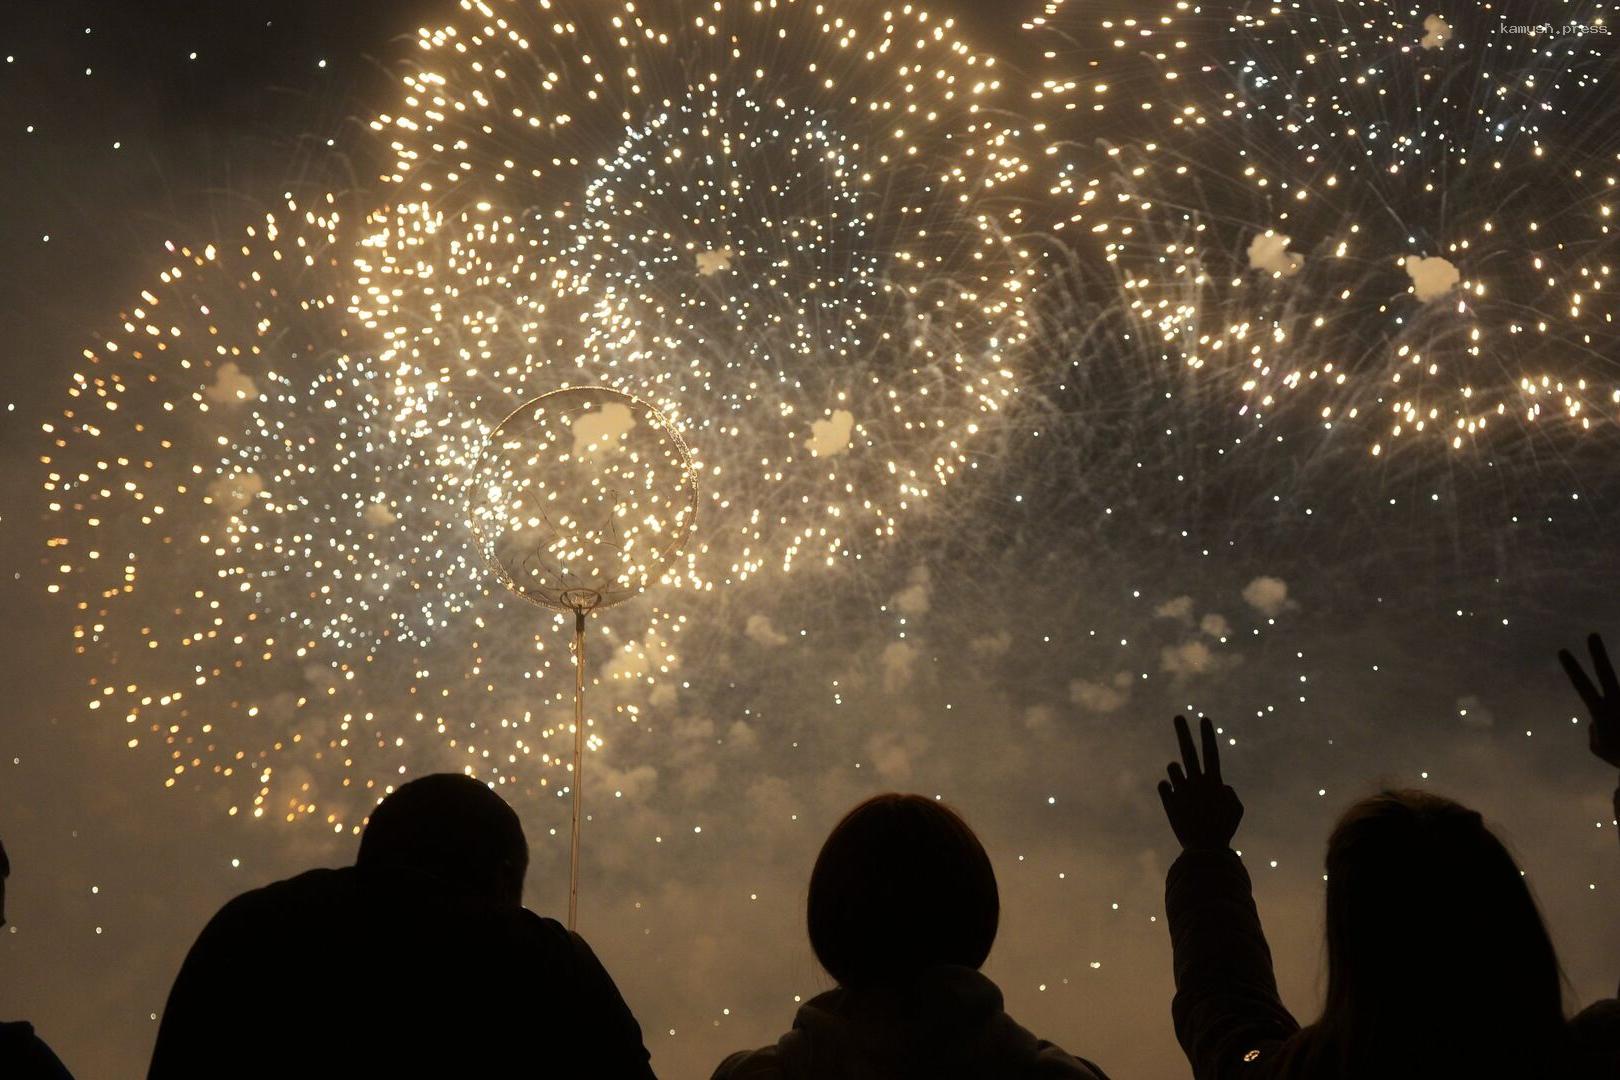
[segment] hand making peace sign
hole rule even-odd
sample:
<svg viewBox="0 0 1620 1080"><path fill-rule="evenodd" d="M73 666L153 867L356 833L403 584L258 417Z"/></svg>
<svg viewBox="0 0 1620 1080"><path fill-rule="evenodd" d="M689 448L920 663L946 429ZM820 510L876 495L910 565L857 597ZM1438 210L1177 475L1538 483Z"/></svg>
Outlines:
<svg viewBox="0 0 1620 1080"><path fill-rule="evenodd" d="M1590 748L1593 754L1612 766L1620 768L1620 685L1600 635L1592 633L1587 640L1597 680L1596 684L1588 676L1577 658L1567 650L1560 650L1558 655L1570 680L1586 705L1591 717L1588 731Z"/></svg>
<svg viewBox="0 0 1620 1080"><path fill-rule="evenodd" d="M1202 745L1202 765L1185 717L1177 715L1174 719L1175 730L1183 761L1167 766L1168 780L1159 782L1158 790L1173 831L1185 850L1226 850L1229 846L1243 814L1243 807L1234 790L1223 782L1220 770L1218 743L1212 722L1206 717L1200 717L1200 733Z"/></svg>

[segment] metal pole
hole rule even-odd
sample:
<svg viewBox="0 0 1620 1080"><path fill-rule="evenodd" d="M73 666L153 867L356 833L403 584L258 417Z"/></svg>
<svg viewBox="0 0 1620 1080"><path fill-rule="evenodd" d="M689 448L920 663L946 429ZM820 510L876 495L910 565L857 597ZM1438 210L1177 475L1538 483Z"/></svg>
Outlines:
<svg viewBox="0 0 1620 1080"><path fill-rule="evenodd" d="M577 914L582 812L582 772L585 731L584 700L585 638L586 615L584 610L576 610L574 653L576 671L574 700L575 710L575 730L572 787L572 807L568 927L570 931L577 929Z"/></svg>

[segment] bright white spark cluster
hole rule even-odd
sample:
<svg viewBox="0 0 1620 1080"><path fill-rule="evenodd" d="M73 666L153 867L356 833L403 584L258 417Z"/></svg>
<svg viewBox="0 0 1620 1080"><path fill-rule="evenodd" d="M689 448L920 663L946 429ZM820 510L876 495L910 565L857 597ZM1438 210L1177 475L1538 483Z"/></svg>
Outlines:
<svg viewBox="0 0 1620 1080"><path fill-rule="evenodd" d="M1552 421L1579 430L1620 417L1616 210L1620 203L1620 86L1608 3L1568 2L1541 13L1551 32L1513 24L1490 5L1448 13L1388 0L1252 5L1224 17L1189 3L1162 3L1101 20L1094 8L1057 0L1033 23L1054 72L1032 96L1055 129L1105 131L1108 141L1054 145L1060 172L1050 191L1068 206L1058 225L1115 266L1123 303L1142 332L1254 415L1353 427L1373 455L1438 436L1454 449L1479 444L1506 453Z"/></svg>

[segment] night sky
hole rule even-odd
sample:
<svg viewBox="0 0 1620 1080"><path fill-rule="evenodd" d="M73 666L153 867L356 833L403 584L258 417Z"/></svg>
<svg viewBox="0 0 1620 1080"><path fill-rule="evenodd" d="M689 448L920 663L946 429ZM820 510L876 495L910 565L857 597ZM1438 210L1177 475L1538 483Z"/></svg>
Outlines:
<svg viewBox="0 0 1620 1080"><path fill-rule="evenodd" d="M1224 724L1226 773L1248 806L1240 836L1288 1004L1307 1021L1321 1000L1321 850L1336 814L1379 786L1424 786L1480 808L1520 856L1561 951L1571 1009L1615 992L1620 868L1609 792L1553 653L1598 628L1620 638L1615 295L1613 84L1547 77L1566 53L1533 60L1561 109L1448 81L1446 49L1491 39L1490 16L1360 3L1409 38L1415 87L1452 87L1413 130L1385 98L1346 96L1376 171L1322 132L1343 130L1324 108L1293 130L1268 118L1287 39L1251 25L1255 68L1234 57L1231 4L1189 20L1184 77L1166 81L1158 43L1083 0L1026 29L1047 4L938 3L958 38L1004 62L993 122L1037 150L981 206L1022 240L987 259L1039 283L1005 365L1019 389L984 415L937 395L888 428L860 387L917 387L880 346L824 358L775 325L804 317L808 276L789 273L746 305L713 307L762 250L815 249L815 271L855 289L884 225L852 226L869 205L853 181L844 233L814 233L814 214L762 224L647 198L654 225L697 237L695 281L621 270L647 236L601 227L588 154L511 195L522 251L589 260L638 316L670 296L690 306L660 334L791 369L781 401L823 417L775 427L729 398L734 373L669 386L697 455L737 470L799 438L837 442L826 498L862 522L861 494L883 503L884 453L918 466L929 495L901 492L892 537L839 540L829 562L785 571L767 519L761 569L737 575L694 561L685 588L657 586L601 624L580 926L637 1015L660 1076L703 1078L728 1051L774 1041L800 1001L829 986L803 938L804 885L825 831L859 798L893 788L943 796L980 831L1002 885L1002 930L987 967L1018 1022L1119 1077L1185 1075L1169 1022L1171 980L1161 887L1176 848L1153 788L1172 752L1171 714L1203 710ZM174 384L216 408L163 414L133 401L93 441L65 410L89 349L112 371L143 338L142 291L214 298L226 338L252 336L241 275L262 264L269 289L351 289L356 220L399 205L398 155L370 121L400 114L418 28L455 18L455 1L28 3L0 14L0 169L4 169L0 536L6 554L0 826L13 865L0 958L0 1018L29 1019L79 1077L142 1076L170 981L197 930L233 894L309 867L350 862L359 818L399 771L473 770L501 784L532 840L528 906L556 916L566 908L568 805L553 765L488 759L503 719L534 705L538 747L565 754L566 639L447 568L466 524L422 503L438 480L426 457L344 463L415 509L362 491L357 518L380 530L437 515L426 553L367 538L409 590L445 593L444 623L337 622L321 653L229 670L171 714L88 707L193 673L167 633L233 564L261 588L224 601L231 628L291 626L309 615L246 543L229 557L158 545L130 519L105 526L141 558L140 588L93 619L73 603L119 576L50 474L121 456L217 469L219 432L266 464L276 449L246 417L279 401L312 474L330 469L341 441L312 406L275 397L255 361ZM303 278L252 253L166 292L154 283L181 258L163 245L235 250L247 227L323 204L349 221ZM379 346L344 318L345 293L329 312L297 317L264 360L309 385L355 387ZM789 470L783 485L744 484L698 519L719 560L737 558L735 516L749 499L797 526L823 475ZM638 162L604 183L627 206L651 173L631 152L666 130L642 115L609 124L581 104L577 145ZM810 146L871 156L860 110L831 99L798 114ZM282 756L293 787L248 813L257 785L220 769L237 750ZM468 322L439 334L408 291L388 314L424 350L478 348ZM532 296L481 281L499 356ZM360 750L295 699L318 690L364 717ZM209 486L214 503L176 505L175 535L216 532L228 489ZM1155 321L1193 298L1176 263L1209 270L1199 329ZM498 416L519 397L456 383L442 401ZM1506 164L1490 171L1425 158L1414 132ZM1445 254L1462 272L1432 303L1417 257ZM525 152L518 128L468 151L478 169ZM537 319L535 356L567 348L558 305ZM964 249L934 238L914 248L947 281ZM1546 3L1548 22L1603 17L1604 5ZM407 715L443 688L443 732ZM1371 255L1329 256L1351 219ZM564 377L537 363L513 384L538 392ZM347 508L277 518L328 531ZM1252 93L1248 115L1223 115L1235 77ZM709 5L647 5L681 26ZM1209 123L1170 120L1182 101L1204 102ZM214 396L237 379L260 405ZM346 380L318 382L342 352ZM1612 38L1586 43L1595 71ZM959 320L951 343L981 341Z"/></svg>

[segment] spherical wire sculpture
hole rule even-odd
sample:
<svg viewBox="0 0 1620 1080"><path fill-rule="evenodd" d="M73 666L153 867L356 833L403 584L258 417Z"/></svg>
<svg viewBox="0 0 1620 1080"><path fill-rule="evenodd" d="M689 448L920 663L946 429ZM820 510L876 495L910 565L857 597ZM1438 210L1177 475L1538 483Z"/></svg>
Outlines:
<svg viewBox="0 0 1620 1080"><path fill-rule="evenodd" d="M559 389L524 402L491 431L471 481L470 521L481 555L504 586L528 602L551 611L574 613L575 709L568 926L573 929L577 921L584 730L585 627L587 614L624 602L641 592L692 534L696 523L697 492L695 470L688 446L658 409L634 396L601 385Z"/></svg>

